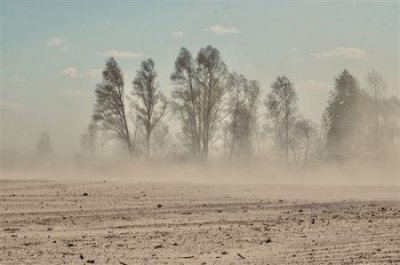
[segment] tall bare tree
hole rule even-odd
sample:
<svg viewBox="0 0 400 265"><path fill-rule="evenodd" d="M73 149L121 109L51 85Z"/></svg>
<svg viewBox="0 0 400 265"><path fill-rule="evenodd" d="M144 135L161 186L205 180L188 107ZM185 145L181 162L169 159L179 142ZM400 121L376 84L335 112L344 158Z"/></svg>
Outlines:
<svg viewBox="0 0 400 265"><path fill-rule="evenodd" d="M373 103L373 108L372 112L373 118L373 130L372 134L373 138L373 143L374 155L375 159L379 157L379 148L380 144L379 143L381 136L381 132L380 117L382 114L382 109L381 105L385 96L386 84L383 78L379 73L373 69L367 73L365 77L366 86L366 90L372 99Z"/></svg>
<svg viewBox="0 0 400 265"><path fill-rule="evenodd" d="M182 47L175 62L175 69L170 78L175 85L172 95L173 98L172 105L173 110L180 120L184 138L191 152L195 156L199 156L201 151L202 117L200 95L200 87L197 81L197 72L195 60L192 57L190 51Z"/></svg>
<svg viewBox="0 0 400 265"><path fill-rule="evenodd" d="M287 162L289 162L289 152L294 132L298 110L297 105L297 96L293 85L286 76L278 76L276 80L272 85L272 91L268 95L265 104L268 111L268 115L272 120L277 141L279 148L284 152L284 156Z"/></svg>
<svg viewBox="0 0 400 265"><path fill-rule="evenodd" d="M125 96L123 74L114 58L110 57L106 62L105 68L102 74L103 78L102 82L98 84L95 91L96 95L96 102L95 104L93 118L95 122L99 123L101 129L105 131L111 138L111 139L119 141L126 145L129 155L132 156L134 151L132 147L126 114Z"/></svg>
<svg viewBox="0 0 400 265"><path fill-rule="evenodd" d="M360 121L362 117L362 108L361 110L363 95L359 87L357 79L353 76L345 69L345 70L338 75L335 80L335 84L334 88L331 92L327 107L324 115L328 124L327 137L327 153L330 158L339 159L346 159L358 154L364 143L360 144L363 138L364 128L363 130L364 123Z"/></svg>
<svg viewBox="0 0 400 265"><path fill-rule="evenodd" d="M226 81L228 74L227 68L220 55L220 52L212 46L208 46L199 50L196 60L193 60L190 53L187 49L182 48L175 63L175 70L170 79L175 83L176 88L173 92L174 108L181 121L183 133L189 140L193 154L207 160L211 141L213 138L216 128L221 120L223 98L227 89Z"/></svg>
<svg viewBox="0 0 400 265"><path fill-rule="evenodd" d="M148 59L142 62L140 70L137 73L133 83L133 90L132 95L138 98L140 100L134 104L140 122L144 129L146 143L145 155L148 160L150 154L150 140L154 128L166 112L167 106L167 101L164 95L159 90L159 85L157 81L157 73L155 70L155 64L152 59Z"/></svg>
<svg viewBox="0 0 400 265"><path fill-rule="evenodd" d="M258 82L254 80L248 80L242 75L235 73L229 75L228 82L231 93L229 103L229 110L230 118L225 127L225 136L226 144L229 150L230 157L237 157L248 158L251 154L253 150L253 144L256 131L258 99L260 92L260 87Z"/></svg>
<svg viewBox="0 0 400 265"><path fill-rule="evenodd" d="M222 111L223 99L227 89L226 81L228 74L227 68L221 57L220 52L215 48L209 45L205 48L201 48L197 57L197 68L198 82L201 90L200 95L202 122L202 131L201 139L202 145L202 155L203 159L207 160L209 152L209 147L217 126L220 122Z"/></svg>

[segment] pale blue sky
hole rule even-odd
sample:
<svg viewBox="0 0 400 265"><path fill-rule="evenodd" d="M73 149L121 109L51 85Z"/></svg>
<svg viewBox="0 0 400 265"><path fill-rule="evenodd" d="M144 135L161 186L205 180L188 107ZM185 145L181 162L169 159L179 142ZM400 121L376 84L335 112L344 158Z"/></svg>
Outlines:
<svg viewBox="0 0 400 265"><path fill-rule="evenodd" d="M362 84L365 72L374 67L387 80L388 94L399 96L399 6L399 2L360 3L353 1L320 2L244 1L227 2L215 1L193 3L150 1L143 2L53 1L9 1L1 0L1 81L0 104L1 148L24 150L33 150L41 130L50 131L55 149L71 152L78 149L80 136L88 124L94 102L94 85L100 81L100 72L108 55L114 54L125 75L126 91L132 90L131 82L141 60L150 57L156 62L161 88L168 96L172 87L169 76L180 47L185 46L195 54L199 48L211 44L219 49L229 69L243 74L260 82L264 93L268 92L273 79L278 75L285 74L293 81L298 91L300 109L305 116L319 122L324 107L335 76L346 67Z"/></svg>

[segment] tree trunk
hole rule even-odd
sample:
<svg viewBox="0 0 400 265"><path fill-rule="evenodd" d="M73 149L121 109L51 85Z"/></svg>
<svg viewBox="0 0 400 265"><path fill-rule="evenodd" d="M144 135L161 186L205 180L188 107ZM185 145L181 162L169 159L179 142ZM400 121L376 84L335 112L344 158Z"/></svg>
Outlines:
<svg viewBox="0 0 400 265"><path fill-rule="evenodd" d="M286 101L286 105L285 122L285 141L286 155L285 153L286 158L286 162L289 163L289 123L288 118L289 114L288 113L288 108L287 103Z"/></svg>
<svg viewBox="0 0 400 265"><path fill-rule="evenodd" d="M146 151L145 156L146 160L148 160L150 156L150 132L147 132L146 137Z"/></svg>
<svg viewBox="0 0 400 265"><path fill-rule="evenodd" d="M126 135L126 143L128 148L128 152L131 159L133 155L133 153L132 146L130 136L129 128L128 128L126 116L125 111L125 104L124 104L122 99L122 95L120 95L121 100L122 104L122 116L124 124Z"/></svg>
<svg viewBox="0 0 400 265"><path fill-rule="evenodd" d="M311 138L307 137L307 143L305 152L304 157L304 162L305 164L308 160L308 155L310 144L310 139Z"/></svg>

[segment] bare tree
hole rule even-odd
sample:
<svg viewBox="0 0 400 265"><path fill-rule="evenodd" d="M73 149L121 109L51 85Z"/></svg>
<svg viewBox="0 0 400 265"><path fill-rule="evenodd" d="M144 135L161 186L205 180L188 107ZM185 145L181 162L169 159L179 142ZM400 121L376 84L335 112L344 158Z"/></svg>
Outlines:
<svg viewBox="0 0 400 265"><path fill-rule="evenodd" d="M193 154L207 160L211 142L218 125L221 120L223 98L227 89L226 82L228 72L225 64L222 59L218 50L210 45L205 48L201 48L194 62L188 49L182 48L175 63L175 70L170 79L175 83L176 88L173 92L173 103L175 112L178 113L182 126L183 133L189 141Z"/></svg>
<svg viewBox="0 0 400 265"><path fill-rule="evenodd" d="M205 48L201 48L197 57L197 61L198 69L197 67L198 82L201 90L200 94L202 125L202 133L201 137L202 147L202 155L205 160L207 160L209 151L209 145L215 132L217 126L221 120L223 98L227 89L226 80L228 73L227 68L220 55L220 52L215 48L209 45Z"/></svg>
<svg viewBox="0 0 400 265"><path fill-rule="evenodd" d="M36 149L38 154L41 155L48 155L52 152L50 134L49 136L48 132L42 132L40 137L36 145Z"/></svg>
<svg viewBox="0 0 400 265"><path fill-rule="evenodd" d="M83 153L85 154L94 155L94 154L96 150L96 130L97 132L96 124L93 122L89 124L89 125L86 133L82 134L81 139L81 148Z"/></svg>
<svg viewBox="0 0 400 265"><path fill-rule="evenodd" d="M216 126L219 124L221 115L223 98L227 89L226 80L228 73L227 68L220 55L220 52L215 48L209 45L205 48L201 48L197 57L197 73L200 90L200 95L202 123L202 132L201 136L202 148L202 155L203 159L207 160L209 151L209 146L216 129Z"/></svg>
<svg viewBox="0 0 400 265"><path fill-rule="evenodd" d="M359 87L357 80L346 69L338 75L335 80L335 84L334 88L331 92L324 115L327 127L326 142L327 154L330 158L339 159L346 159L362 153L360 150L365 144L363 135L365 130L363 122L360 122L362 118L362 106L363 94Z"/></svg>
<svg viewBox="0 0 400 265"><path fill-rule="evenodd" d="M156 80L157 76L157 72L155 70L155 65L153 59L148 59L142 62L141 67L136 76L133 82L133 90L132 95L138 98L139 102L135 102L134 106L137 112L138 118L145 131L145 138L146 144L145 155L148 160L150 154L150 141L153 130L157 123L158 123L165 113L167 108L167 101L163 94L158 89L159 85Z"/></svg>
<svg viewBox="0 0 400 265"><path fill-rule="evenodd" d="M185 48L181 48L178 56L175 62L175 69L170 78L176 86L172 94L173 99L172 104L172 109L179 118L181 123L184 140L188 142L189 149L194 156L199 156L201 151L201 133L202 117L200 97L200 88L197 81L197 71L195 63L190 52Z"/></svg>
<svg viewBox="0 0 400 265"><path fill-rule="evenodd" d="M383 99L380 105L380 125L379 133L380 137L379 142L380 152L379 154L381 158L386 160L389 159L399 159L400 155L400 99L395 96Z"/></svg>
<svg viewBox="0 0 400 265"><path fill-rule="evenodd" d="M167 156L169 153L172 140L169 133L169 127L166 123L161 120L154 128L151 139L151 145L153 146L152 151L152 156L156 156L157 158L161 158Z"/></svg>
<svg viewBox="0 0 400 265"><path fill-rule="evenodd" d="M379 141L381 137L381 132L380 117L382 114L382 109L381 104L385 96L386 84L383 78L379 73L373 69L367 73L365 78L366 86L366 90L368 94L369 94L373 101L373 111L372 109L373 115L373 139L374 153L375 159L379 157Z"/></svg>
<svg viewBox="0 0 400 265"><path fill-rule="evenodd" d="M260 92L260 87L258 82L254 80L248 80L242 75L234 73L229 76L228 83L230 88L231 94L229 102L229 110L230 118L225 127L224 130L226 130L225 135L226 145L229 149L229 153L230 157L236 156L241 157L249 157L253 151L253 147L254 137L256 133L258 99Z"/></svg>
<svg viewBox="0 0 400 265"><path fill-rule="evenodd" d="M297 152L295 150L303 151L303 163L307 163L309 156L310 150L317 132L316 127L310 120L303 118L298 118L295 124L295 138L292 145L293 151L293 152ZM297 157L297 153L293 155L296 157L296 161L298 161Z"/></svg>
<svg viewBox="0 0 400 265"><path fill-rule="evenodd" d="M278 76L276 80L272 85L272 91L268 94L267 99L265 103L268 111L268 115L272 120L277 141L279 148L284 151L284 155L287 162L289 162L289 151L294 131L297 115L297 96L293 85L290 81L286 76Z"/></svg>
<svg viewBox="0 0 400 265"><path fill-rule="evenodd" d="M97 85L95 92L96 94L96 102L95 104L93 118L95 122L99 123L101 129L105 131L111 138L111 139L119 141L125 144L128 150L130 156L132 156L134 151L132 147L126 114L125 97L123 75L116 61L111 57L106 62L105 68L103 72L103 81Z"/></svg>

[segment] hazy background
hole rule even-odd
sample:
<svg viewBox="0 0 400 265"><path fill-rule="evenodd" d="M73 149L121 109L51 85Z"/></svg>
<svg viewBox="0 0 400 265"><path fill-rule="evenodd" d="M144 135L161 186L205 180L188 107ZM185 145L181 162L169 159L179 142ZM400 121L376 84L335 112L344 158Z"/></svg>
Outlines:
<svg viewBox="0 0 400 265"><path fill-rule="evenodd" d="M277 75L286 74L297 88L300 109L305 117L319 123L336 75L346 67L362 83L365 73L372 68L378 69L386 81L388 95L400 96L399 67L399 5L397 1L385 1L373 3L364 3L357 1L335 1L335 3L270 1L260 2L222 2L192 3L170 2L137 3L124 1L103 2L87 1L11 1L3 0L0 7L1 39L0 152L17 151L21 153L35 152L36 143L42 131L50 133L53 152L60 154L72 154L79 151L81 135L87 128L93 109L95 84L101 81L101 72L107 57L112 56L117 59L125 76L125 90L131 90L133 78L141 60L151 57L156 63L161 88L168 96L173 87L169 78L173 70L173 65L180 47L184 46L196 53L199 48L210 44L218 48L230 71L237 71L261 82L262 100L270 90L270 86ZM169 122L171 135L179 131L176 120L170 115L164 119Z"/></svg>

